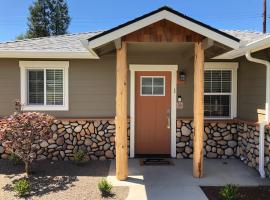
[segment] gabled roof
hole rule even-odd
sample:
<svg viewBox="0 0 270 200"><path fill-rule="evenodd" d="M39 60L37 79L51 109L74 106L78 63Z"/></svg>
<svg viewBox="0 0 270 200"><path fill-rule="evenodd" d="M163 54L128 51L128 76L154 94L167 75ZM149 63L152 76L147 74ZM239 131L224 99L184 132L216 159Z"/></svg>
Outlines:
<svg viewBox="0 0 270 200"><path fill-rule="evenodd" d="M101 32L88 32L86 33L68 34L64 35L45 37L29 39L12 41L0 43L0 57L9 57L30 58L84 58L88 59L91 58L95 58L95 53L90 51L83 43L88 39Z"/></svg>
<svg viewBox="0 0 270 200"><path fill-rule="evenodd" d="M106 31L96 35L88 39L89 43L89 48L95 48L122 37L123 36L133 32L147 26L164 19L175 23L190 30L206 37L214 40L234 49L238 49L240 40L237 38L220 30L219 30L208 25L198 21L170 8L165 6L158 9L142 16Z"/></svg>
<svg viewBox="0 0 270 200"><path fill-rule="evenodd" d="M215 57L213 58L216 59L234 59L242 56L246 54L248 51L252 53L253 52L259 51L270 47L270 34L265 34L260 32L242 31L225 31L228 33L236 36L237 37L241 38L241 44L239 49L230 51Z"/></svg>
<svg viewBox="0 0 270 200"><path fill-rule="evenodd" d="M263 39L269 36L269 34L267 34L260 32L248 30L220 30L222 31L239 39L240 39L241 44L242 46L255 41Z"/></svg>
<svg viewBox="0 0 270 200"><path fill-rule="evenodd" d="M269 47L270 45L270 34L264 34L259 32L234 30L219 30L197 21L167 7L164 7L135 19L112 29L105 31L69 34L64 35L21 40L5 42L0 43L0 58L46 58L51 59L55 58L70 59L95 59L99 58L91 48L89 48L88 44L101 38L113 34L114 37L115 31L119 31L123 28L142 20L146 20L144 24L152 23L153 19L158 21L158 17L153 16L159 12L159 19L167 17L175 21L175 23L180 21L183 22L187 20L197 25L194 27L201 27L201 29L208 30L224 37L231 41L238 43L240 41L240 50L233 50L215 58L224 59L232 59L244 55L246 50L251 50L253 51Z"/></svg>

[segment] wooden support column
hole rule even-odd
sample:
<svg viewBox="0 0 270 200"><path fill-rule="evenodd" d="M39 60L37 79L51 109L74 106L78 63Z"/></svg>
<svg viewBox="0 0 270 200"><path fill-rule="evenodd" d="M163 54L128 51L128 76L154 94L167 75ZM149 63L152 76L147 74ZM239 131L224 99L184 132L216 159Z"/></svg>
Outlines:
<svg viewBox="0 0 270 200"><path fill-rule="evenodd" d="M127 64L127 46L126 42L121 42L121 46L116 50L116 121L116 175L118 180L126 180L128 175L128 153L127 144L128 146L127 137L127 73L128 69Z"/></svg>
<svg viewBox="0 0 270 200"><path fill-rule="evenodd" d="M194 137L193 164L193 176L197 178L198 178L202 177L203 173L203 148L204 126L204 52L202 40L197 42L195 42L194 68Z"/></svg>

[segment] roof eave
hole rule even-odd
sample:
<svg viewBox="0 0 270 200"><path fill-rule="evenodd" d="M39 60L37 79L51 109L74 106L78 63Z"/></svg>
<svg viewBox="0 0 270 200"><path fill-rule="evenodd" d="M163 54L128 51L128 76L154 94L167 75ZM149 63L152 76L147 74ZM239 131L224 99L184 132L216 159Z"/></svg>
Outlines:
<svg viewBox="0 0 270 200"><path fill-rule="evenodd" d="M247 44L243 46L239 49L237 50L233 50L229 52L222 54L211 59L234 59L245 55L247 51L253 53L270 47L270 36L267 37L253 42Z"/></svg>
<svg viewBox="0 0 270 200"><path fill-rule="evenodd" d="M89 39L88 40L88 48L93 49L103 45L135 31L152 24L161 20L168 20L186 28L190 30L198 33L206 37L223 44L234 49L238 49L240 40L239 39L220 31L186 16L174 10L167 8L163 8L153 12L149 16L149 14L126 23L110 30L97 35Z"/></svg>
<svg viewBox="0 0 270 200"><path fill-rule="evenodd" d="M99 58L95 53L90 51L88 52L44 52L38 51L40 52L34 51L0 51L0 58L33 58L40 59L38 58L45 59L99 59Z"/></svg>

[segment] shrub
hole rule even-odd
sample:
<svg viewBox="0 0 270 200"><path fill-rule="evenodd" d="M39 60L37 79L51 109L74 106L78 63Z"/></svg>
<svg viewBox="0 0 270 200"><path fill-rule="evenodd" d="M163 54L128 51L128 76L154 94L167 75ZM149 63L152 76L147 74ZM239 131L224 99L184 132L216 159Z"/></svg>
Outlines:
<svg viewBox="0 0 270 200"><path fill-rule="evenodd" d="M222 188L220 191L220 193L219 193L222 198L222 199L227 200L235 200L237 199L239 195L238 191L238 187L236 185L228 184L223 187Z"/></svg>
<svg viewBox="0 0 270 200"><path fill-rule="evenodd" d="M106 179L102 179L100 183L99 181L98 187L103 197L104 196L109 196L111 194L112 186L113 188L112 184L109 183Z"/></svg>
<svg viewBox="0 0 270 200"><path fill-rule="evenodd" d="M21 197L27 195L30 191L30 182L26 179L21 179L19 180L14 183L14 188L13 186L14 191L18 194L17 195Z"/></svg>
<svg viewBox="0 0 270 200"><path fill-rule="evenodd" d="M16 154L12 153L8 156L8 160L12 162L13 165L17 165L21 164L22 161L21 160Z"/></svg>
<svg viewBox="0 0 270 200"><path fill-rule="evenodd" d="M82 150L80 150L74 153L74 160L76 164L80 164L84 162L85 160L86 155L86 151Z"/></svg>
<svg viewBox="0 0 270 200"><path fill-rule="evenodd" d="M13 114L3 120L5 123L0 123L0 141L5 149L19 157L23 161L25 165L25 170L28 176L31 171L31 164L36 158L36 154L38 150L38 146L35 143L50 139L52 136L51 126L53 122L54 118L46 114L37 112L22 112L20 106L20 102L16 100L15 105L16 110Z"/></svg>

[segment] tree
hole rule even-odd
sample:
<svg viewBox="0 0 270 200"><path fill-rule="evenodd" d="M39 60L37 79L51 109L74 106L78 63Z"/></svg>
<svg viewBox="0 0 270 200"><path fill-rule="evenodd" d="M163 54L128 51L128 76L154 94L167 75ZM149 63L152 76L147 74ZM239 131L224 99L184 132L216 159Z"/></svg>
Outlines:
<svg viewBox="0 0 270 200"><path fill-rule="evenodd" d="M50 12L48 4L48 0L36 0L33 5L32 4L29 8L30 15L28 18L28 27L27 36L28 38L32 38L41 37L50 36L50 32L49 27L50 20L49 15L50 17Z"/></svg>
<svg viewBox="0 0 270 200"><path fill-rule="evenodd" d="M29 7L30 16L28 18L28 26L27 37L29 38L44 37L54 35L59 35L66 34L71 19L68 12L68 6L65 0L36 0L33 5Z"/></svg>
<svg viewBox="0 0 270 200"><path fill-rule="evenodd" d="M52 35L62 35L66 33L71 19L68 13L68 6L65 0L53 0L49 1L49 8L51 13L50 18L50 23L49 27Z"/></svg>
<svg viewBox="0 0 270 200"><path fill-rule="evenodd" d="M16 35L16 40L20 40L27 39L27 35L22 33L20 34L17 36Z"/></svg>
<svg viewBox="0 0 270 200"><path fill-rule="evenodd" d="M31 171L31 164L36 158L39 147L38 143L40 143L44 140L49 140L52 136L51 126L53 123L54 118L46 114L37 112L21 112L20 109L21 106L19 101L15 102L16 111L11 115L5 119L5 123L0 124L0 141L5 149L9 152L16 155L24 162L27 175L29 175Z"/></svg>

